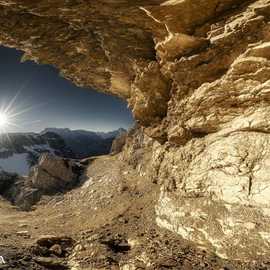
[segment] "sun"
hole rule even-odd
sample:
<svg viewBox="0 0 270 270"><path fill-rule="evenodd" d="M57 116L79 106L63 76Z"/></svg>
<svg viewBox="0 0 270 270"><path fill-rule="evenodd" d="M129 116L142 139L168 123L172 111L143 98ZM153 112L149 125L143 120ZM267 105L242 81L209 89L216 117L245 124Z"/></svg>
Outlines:
<svg viewBox="0 0 270 270"><path fill-rule="evenodd" d="M31 106L20 109L19 108L15 103L19 94L20 94L20 90L10 101L10 102L6 103L0 100L0 139L3 134L7 135L12 127L12 131L15 128L21 128L21 125L26 125L33 124L41 121L24 122L23 124L21 120L19 121L19 117L24 114L30 111L35 106ZM20 122L20 125L17 123Z"/></svg>
<svg viewBox="0 0 270 270"><path fill-rule="evenodd" d="M0 129L4 129L6 126L7 128L7 126L9 122L9 118L7 114L3 112L0 112Z"/></svg>

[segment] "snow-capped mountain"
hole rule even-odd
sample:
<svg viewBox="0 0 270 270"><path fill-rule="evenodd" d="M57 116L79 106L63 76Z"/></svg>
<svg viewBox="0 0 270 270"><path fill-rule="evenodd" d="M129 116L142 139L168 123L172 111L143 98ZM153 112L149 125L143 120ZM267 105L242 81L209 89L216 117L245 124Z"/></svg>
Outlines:
<svg viewBox="0 0 270 270"><path fill-rule="evenodd" d="M64 157L68 157L70 158L74 156L70 148L66 145L64 141L59 135L52 133L47 133L43 134L25 133L0 134L0 169L8 172L17 173L21 175L25 175L29 172L29 168L37 163L40 155L45 152Z"/></svg>
<svg viewBox="0 0 270 270"><path fill-rule="evenodd" d="M89 131L79 130L74 131L67 129L47 128L39 134L33 133L22 133L0 134L0 170L13 173L17 173L21 175L27 175L31 167L36 164L39 158L42 153L50 153L57 156L74 159L80 159L96 155L101 155L109 153L113 141L124 129L107 133L102 133L102 134Z"/></svg>
<svg viewBox="0 0 270 270"><path fill-rule="evenodd" d="M109 132L97 132L82 130L59 129L57 128L47 128L40 134L45 134L49 132L59 135L65 142L67 146L71 149L74 154L76 158L80 159L85 158L90 156L101 155L109 153L110 151L113 140L120 134L127 131L121 128L117 130Z"/></svg>
<svg viewBox="0 0 270 270"><path fill-rule="evenodd" d="M96 134L104 139L115 138L120 135L127 132L125 129L121 128L118 129L114 131L108 132L97 132Z"/></svg>

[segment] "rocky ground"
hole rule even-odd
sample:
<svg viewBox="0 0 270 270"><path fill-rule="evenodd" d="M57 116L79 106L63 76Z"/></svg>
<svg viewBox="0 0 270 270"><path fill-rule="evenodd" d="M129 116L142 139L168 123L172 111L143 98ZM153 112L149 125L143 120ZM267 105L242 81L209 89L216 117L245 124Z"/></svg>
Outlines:
<svg viewBox="0 0 270 270"><path fill-rule="evenodd" d="M260 266L237 264L228 267L226 262L216 260L217 267L211 261L209 253L201 260L197 250L181 255L184 243L177 235L223 257L234 260L262 262L270 257L270 188L269 177L270 151L270 34L270 0L67 0L0 0L0 44L25 51L22 61L32 60L36 62L55 66L62 75L76 84L121 97L127 101L135 119L143 131L130 144L131 151L123 164L113 158L100 158L91 165L84 185L64 195L44 199L26 219L31 238L26 241L29 246L42 234L67 234L79 243L82 242L86 252L75 249L67 260L74 265L96 268L100 267L129 269L144 268L171 268L192 267L198 269L197 262L208 262L209 266L200 266L214 269L219 267L252 269ZM88 240L99 229L98 236L107 235L105 224L109 224L112 240ZM96 248L103 258L83 263L79 258L95 258L95 253ZM2 229L11 231L18 213L12 209L11 225ZM170 257L170 266L162 266L157 260ZM171 232L165 238L155 224ZM80 240L82 231L92 230L84 240ZM155 239L145 231L155 230L159 236ZM119 216L130 221L120 226ZM171 250L167 252L165 241L172 238L169 244ZM124 244L124 251L116 243ZM145 233L141 238L134 233ZM150 248L151 242L158 247ZM14 228L13 235L20 229ZM131 238L133 245L127 244ZM128 163L136 172L129 168ZM13 239L16 235L6 239Z"/></svg>
<svg viewBox="0 0 270 270"><path fill-rule="evenodd" d="M248 263L222 260L214 254L198 248L184 240L179 236L156 226L155 219L155 205L159 192L159 186L146 180L145 176L140 176L133 168L120 160L118 155L113 156L103 156L96 159L84 160L84 164L89 163L80 186L64 194L59 194L52 196L43 196L42 200L34 207L33 211L25 212L19 210L3 199L0 202L0 255L5 259L6 265L0 265L0 269L16 269L20 270L45 269L118 269L128 270L139 269L215 269L219 270L240 269L270 269L270 262L252 262Z"/></svg>

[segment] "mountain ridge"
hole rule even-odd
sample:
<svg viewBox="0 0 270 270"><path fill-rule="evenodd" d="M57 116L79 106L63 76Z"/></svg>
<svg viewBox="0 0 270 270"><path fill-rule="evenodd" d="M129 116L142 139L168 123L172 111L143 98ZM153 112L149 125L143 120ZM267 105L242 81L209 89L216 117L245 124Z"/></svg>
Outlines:
<svg viewBox="0 0 270 270"><path fill-rule="evenodd" d="M127 131L122 128L108 132L98 132L83 130L72 130L68 128L47 128L40 133L45 134L49 132L54 133L63 138L65 142L71 149L78 159L82 159L90 156L104 154L109 154L114 139L119 135Z"/></svg>
<svg viewBox="0 0 270 270"><path fill-rule="evenodd" d="M64 128L48 127L44 129L41 131L37 133L39 134L43 134L47 132L58 132L56 133L63 132L76 132L89 133L96 134L102 136L107 134L107 135L116 133L117 132L126 132L126 129L125 129L121 127L117 129L109 131L97 131L82 129L78 129ZM33 131L32 133L34 133ZM30 133L31 135L31 132Z"/></svg>
<svg viewBox="0 0 270 270"><path fill-rule="evenodd" d="M97 134L95 132L80 130L75 131L68 129L49 128L39 133L28 132L24 133L4 133L0 135L0 168L4 171L12 173L17 173L21 175L27 175L31 167L37 163L41 154L45 153L49 153L60 157L72 159L82 159L88 157L101 155L109 153L114 139L124 130L122 129L112 131L107 133Z"/></svg>

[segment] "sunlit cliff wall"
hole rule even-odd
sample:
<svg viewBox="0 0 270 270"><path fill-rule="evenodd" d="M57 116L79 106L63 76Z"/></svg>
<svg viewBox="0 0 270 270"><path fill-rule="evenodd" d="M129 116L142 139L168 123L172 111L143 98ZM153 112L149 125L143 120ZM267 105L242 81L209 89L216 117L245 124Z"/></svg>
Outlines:
<svg viewBox="0 0 270 270"><path fill-rule="evenodd" d="M23 60L31 59L43 64L55 65L64 76L77 84L115 95L127 100L136 120L142 128L129 142L123 154L127 160L141 149L136 162L141 173L161 185L161 193L156 205L156 224L217 252L220 256L234 258L239 258L248 259L270 255L270 72L270 0L251 1L237 0L93 0L0 0L0 42L4 45L26 51Z"/></svg>

